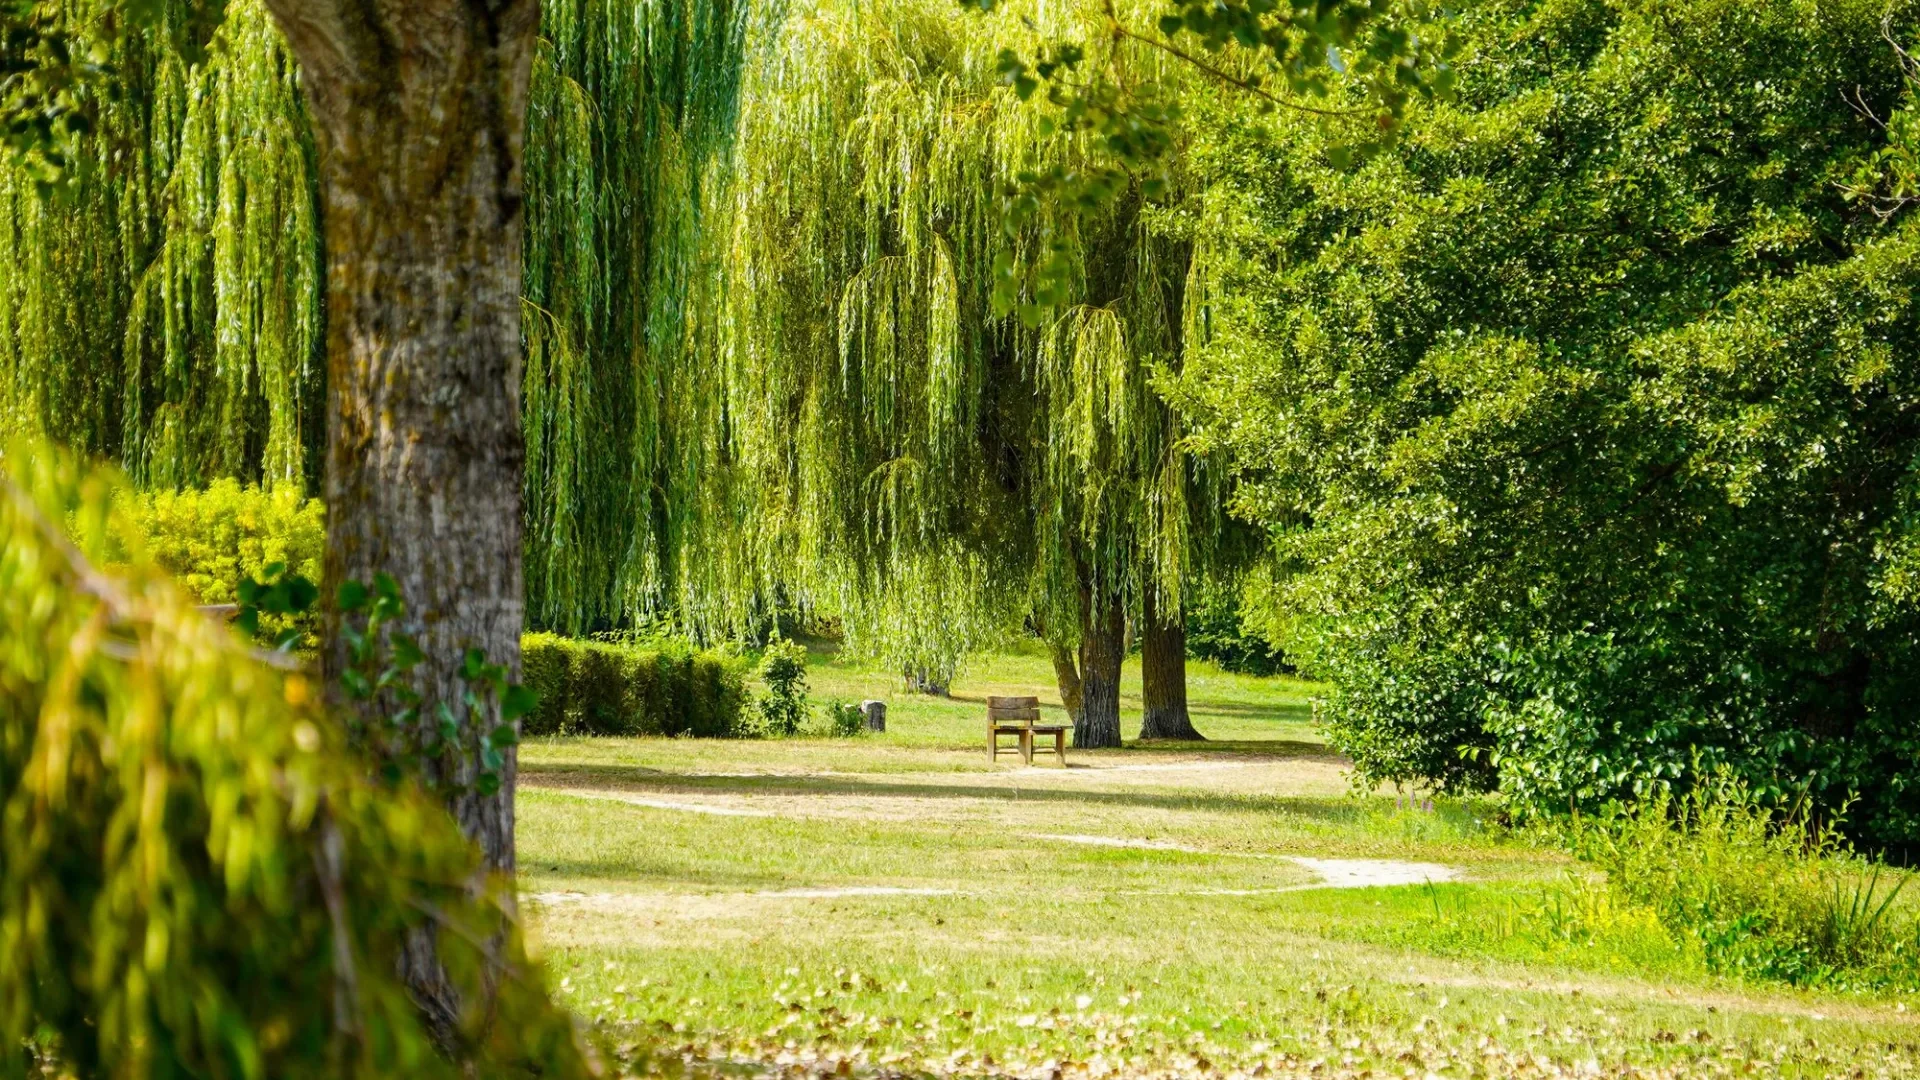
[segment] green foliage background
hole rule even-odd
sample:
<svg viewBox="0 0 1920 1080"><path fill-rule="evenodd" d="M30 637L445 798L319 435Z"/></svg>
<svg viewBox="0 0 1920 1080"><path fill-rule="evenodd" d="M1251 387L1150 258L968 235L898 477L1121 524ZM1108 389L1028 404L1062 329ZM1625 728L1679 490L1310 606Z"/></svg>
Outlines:
<svg viewBox="0 0 1920 1080"><path fill-rule="evenodd" d="M28 162L0 163L0 434L46 435L122 465L140 485L165 490L233 478L299 494L318 493L324 388L323 271L312 144L294 68L260 0L230 3L203 50L180 48L181 31L205 21L201 0L154 0L155 20L133 27L111 18L117 0L75 0L65 24L112 74L83 88L89 126L63 182L50 188ZM528 605L536 623L573 630L706 595L684 579L722 561L682 564L719 440L717 368L687 359L699 318L691 264L701 255L717 149L731 134L747 13L730 2L558 0L545 4L529 109L524 307Z"/></svg>
<svg viewBox="0 0 1920 1080"><path fill-rule="evenodd" d="M1764 793L1806 787L1829 810L1857 790L1856 826L1879 843L1920 841L1912 786L1920 777L1914 653L1920 622L1901 573L1913 545L1916 409L1913 223L1861 187L1909 93L1882 17L1899 39L1913 24L1910 5L1744 0L1494 2L1461 15L1473 44L1454 104L1414 110L1403 145L1352 170L1331 168L1314 125L1253 123L1227 109L1212 116L1197 153L1217 183L1207 195L1217 333L1204 360L1190 360L1180 399L1239 467L1238 511L1269 529L1274 550L1265 623L1291 656L1334 681L1333 734L1371 777L1503 789L1522 808L1549 810L1653 793L1727 765Z"/></svg>
<svg viewBox="0 0 1920 1080"><path fill-rule="evenodd" d="M529 124L525 323L529 612L536 624L572 632L662 614L705 636L763 626L773 608L840 619L854 647L936 675L1025 620L1061 640L1090 609L1175 598L1242 554L1226 506L1265 541L1247 615L1292 661L1334 682L1333 734L1371 778L1504 790L1520 809L1553 810L1657 793L1724 765L1771 796L1806 788L1827 809L1857 790L1856 826L1877 843L1920 840L1915 601L1920 595L1912 285L1915 124L1903 54L1914 10L1858 0L1480 0L1453 8L1446 36L1465 43L1448 103L1409 98L1400 139L1354 162L1355 122L1258 109L1133 37L1110 35L1097 6L1041 4L967 15L946 0L797 0L782 6L563 0L547 5ZM256 0L238 0L204 51L171 47L190 4L112 42L116 88L98 93L88 154L50 200L27 171L0 169L0 430L57 434L162 489L233 476L300 495L315 483L320 309L310 154L292 72ZM1038 205L1010 219L1002 195L1023 173L1097 169L1102 148L1004 84L1000 49L1028 56L1059 38L1088 41L1087 71L1162 86L1185 110L1164 192L1128 184L1096 214ZM1038 326L994 315L1008 273L1043 264L1057 317ZM1329 105L1364 100L1328 70ZM1157 7L1115 7L1141 29Z"/></svg>

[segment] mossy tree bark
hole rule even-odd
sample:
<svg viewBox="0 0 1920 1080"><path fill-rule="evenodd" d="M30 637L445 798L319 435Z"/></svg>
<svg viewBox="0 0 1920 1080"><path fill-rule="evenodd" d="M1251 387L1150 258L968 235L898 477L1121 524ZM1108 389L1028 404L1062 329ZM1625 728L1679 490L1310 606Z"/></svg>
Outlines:
<svg viewBox="0 0 1920 1080"><path fill-rule="evenodd" d="M521 377L522 148L531 61L540 17L539 0L266 0L299 63L318 148L327 272L328 434L325 486L328 515L327 579L335 583L393 576L408 608L399 628L416 636L427 658L413 675L424 700L457 706L467 685L458 672L465 650L478 649L517 675L523 619ZM514 756L508 752L497 793L476 791L472 752L443 767L452 813L495 870L514 867ZM430 1025L448 1042L462 1010L435 951L433 934L422 930L403 961L403 971ZM470 748L498 723L497 702L464 717L463 743ZM323 662L330 683L348 664L336 610Z"/></svg>
<svg viewBox="0 0 1920 1080"><path fill-rule="evenodd" d="M1185 660L1186 638L1183 614L1179 610L1161 613L1154 590L1150 587L1142 592L1142 669L1144 714L1140 739L1200 740L1204 738L1193 726L1188 709Z"/></svg>

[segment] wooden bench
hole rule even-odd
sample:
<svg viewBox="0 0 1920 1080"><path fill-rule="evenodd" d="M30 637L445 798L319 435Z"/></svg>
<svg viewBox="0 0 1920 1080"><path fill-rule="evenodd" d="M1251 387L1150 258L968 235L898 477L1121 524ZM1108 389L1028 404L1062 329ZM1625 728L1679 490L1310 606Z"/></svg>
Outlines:
<svg viewBox="0 0 1920 1080"><path fill-rule="evenodd" d="M1038 697L1011 697L989 696L988 702L989 752L990 761L996 760L1001 749L1000 737L1009 734L1017 736L1019 751L1025 764L1031 765L1036 747L1036 737L1052 735L1053 739L1052 751L1061 766L1065 767L1064 753L1067 725L1041 725Z"/></svg>

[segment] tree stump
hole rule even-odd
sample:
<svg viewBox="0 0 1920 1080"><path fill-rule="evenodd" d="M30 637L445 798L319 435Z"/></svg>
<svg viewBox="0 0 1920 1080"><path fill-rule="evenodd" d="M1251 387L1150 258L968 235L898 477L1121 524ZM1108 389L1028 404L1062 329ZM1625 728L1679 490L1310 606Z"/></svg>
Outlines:
<svg viewBox="0 0 1920 1080"><path fill-rule="evenodd" d="M886 706L884 702L876 700L866 700L861 702L859 707L865 721L866 730L870 732L884 732L886 728Z"/></svg>

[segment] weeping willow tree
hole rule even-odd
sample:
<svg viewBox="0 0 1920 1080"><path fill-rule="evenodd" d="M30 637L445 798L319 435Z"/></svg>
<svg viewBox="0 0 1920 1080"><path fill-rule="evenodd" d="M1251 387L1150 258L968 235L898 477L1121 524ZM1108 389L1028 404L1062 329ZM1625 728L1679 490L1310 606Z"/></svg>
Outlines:
<svg viewBox="0 0 1920 1080"><path fill-rule="evenodd" d="M1158 209L1124 194L1098 218L1043 212L1012 241L1022 266L1060 245L1074 268L1072 303L1037 330L991 314L993 261L1008 245L998 191L1024 169L1092 160L1086 137L1053 138L1047 108L1018 104L999 83L997 48L1075 39L1101 43L1091 60L1126 78L1174 84L1188 73L1136 45L1112 45L1098 8L1075 0L977 17L944 0L746 6L675 0L557 0L546 5L532 72L527 129L523 299L526 595L531 622L570 629L665 613L700 633L734 633L784 604L842 617L855 645L939 686L962 655L1030 622L1053 647L1070 704L1086 682L1083 745L1117 740L1117 681L1129 611L1143 624L1151 697L1178 705L1180 589L1213 535L1218 486L1151 389L1157 373L1177 366L1185 335L1189 251ZM293 65L258 0L235 0L205 50L181 50L162 26L113 40L115 80L73 181L45 198L25 174L0 172L0 429L52 434L122 462L143 483L164 488L231 476L311 489L319 473L324 309L313 142ZM1185 734L1184 709L1150 706L1148 733Z"/></svg>
<svg viewBox="0 0 1920 1080"><path fill-rule="evenodd" d="M696 346L712 307L711 277L701 270L724 207L717 168L735 127L742 50L750 18L775 19L773 6L694 0L547 0L534 70L527 150L529 204L525 248L524 336L528 352L522 405L527 442L528 612L539 623L570 630L644 614L690 612L701 629L726 621L706 614L719 598L759 592L715 585L734 578L723 556L735 547L714 548L714 567L692 541L719 488L710 489L722 423L720 371Z"/></svg>
<svg viewBox="0 0 1920 1080"><path fill-rule="evenodd" d="M1046 105L1021 103L998 77L1001 47L1031 54L1046 41L1088 41L1091 59L1122 80L1176 87L1192 73L1158 53L1110 35L1100 4L1036 2L978 19L941 0L809 0L752 44L734 165L732 234L719 266L729 481L757 511L751 545L787 557L787 584L802 601L844 613L852 640L911 669L947 667L994 629L1030 622L1050 644L1081 746L1119 743L1118 689L1129 612L1146 616L1144 642L1183 679L1178 626L1182 584L1204 558L1222 505L1215 471L1186 452L1178 423L1152 388L1157 374L1177 367L1187 329L1189 246L1136 191L1123 193L1093 218L1046 206L1009 239L1000 193L1024 171L1085 167L1099 152L1084 135L1060 135ZM1074 296L1037 329L992 312L995 259L1010 247L1018 266L1065 258ZM1181 686L1149 734L1190 734ZM1119 17L1151 18L1147 6Z"/></svg>
<svg viewBox="0 0 1920 1080"><path fill-rule="evenodd" d="M233 0L206 42L185 41L204 5L175 0L154 26L100 39L112 75L92 102L92 131L66 181L48 190L19 163L0 163L0 434L48 435L119 463L142 484L160 489L202 485L222 476L315 492L323 460L326 312L314 142L294 63L260 0ZM713 611L700 625L731 624L718 609L765 589L726 586L741 575L686 560L720 433L718 370L690 350L709 303L696 288L714 196L713 161L732 134L747 6L691 0L549 0L534 65L527 122L523 324L527 604L533 622L573 630L639 613ZM114 0L73 0L72 25L99 26Z"/></svg>
<svg viewBox="0 0 1920 1080"><path fill-rule="evenodd" d="M151 31L108 37L97 43L115 77L94 102L93 128L65 182L47 190L15 162L0 165L0 432L51 435L122 464L140 482L162 487L199 484L224 475L307 488L318 478L323 300L313 146L292 66L264 9L254 0L236 2L203 50L181 36L198 25L193 6L179 2ZM70 21L79 27L100 24L108 0L76 0Z"/></svg>

